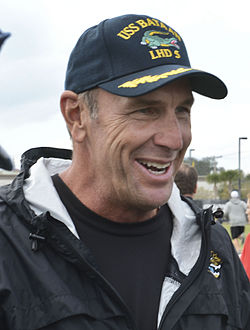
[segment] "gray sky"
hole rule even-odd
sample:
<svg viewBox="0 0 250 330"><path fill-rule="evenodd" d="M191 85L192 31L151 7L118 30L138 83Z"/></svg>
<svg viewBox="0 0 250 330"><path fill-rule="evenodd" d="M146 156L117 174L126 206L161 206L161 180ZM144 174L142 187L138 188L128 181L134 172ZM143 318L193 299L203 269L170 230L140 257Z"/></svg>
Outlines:
<svg viewBox="0 0 250 330"><path fill-rule="evenodd" d="M229 169L238 169L238 137L249 137L241 143L241 167L245 173L250 173L250 54L250 37L249 8L247 0L230 1L226 0L211 0L206 2L198 0L172 0L144 1L126 0L125 2L114 0L88 2L76 0L1 0L0 29L5 32L11 32L12 36L4 43L0 55L0 145L14 158L18 168L21 154L29 148L40 146L49 146L70 148L71 145L59 107L59 99L64 87L65 71L69 55L77 40L84 30L106 18L129 13L144 14L160 19L174 28L184 39L192 66L215 74L225 82L230 93L225 100L214 100L194 94L196 101L193 108L192 119L193 140L190 148L194 149L192 156L199 159L208 156L223 156L217 159L220 166Z"/></svg>

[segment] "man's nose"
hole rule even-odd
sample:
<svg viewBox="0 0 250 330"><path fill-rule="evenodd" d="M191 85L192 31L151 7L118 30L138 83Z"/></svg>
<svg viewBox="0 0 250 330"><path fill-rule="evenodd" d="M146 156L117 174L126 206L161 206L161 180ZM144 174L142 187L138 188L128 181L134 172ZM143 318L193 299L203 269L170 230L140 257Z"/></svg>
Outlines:
<svg viewBox="0 0 250 330"><path fill-rule="evenodd" d="M154 141L155 145L157 145L165 147L172 150L181 150L183 147L183 134L181 126L178 119L175 115L170 116L172 117L168 116L163 120L162 120L158 123L158 127L156 128L156 132L154 136Z"/></svg>

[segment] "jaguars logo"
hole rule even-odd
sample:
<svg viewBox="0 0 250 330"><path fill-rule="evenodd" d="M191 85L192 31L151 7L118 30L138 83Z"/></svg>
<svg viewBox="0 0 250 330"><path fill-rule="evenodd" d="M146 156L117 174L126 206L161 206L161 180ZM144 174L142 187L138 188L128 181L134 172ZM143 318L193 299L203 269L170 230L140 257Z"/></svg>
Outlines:
<svg viewBox="0 0 250 330"><path fill-rule="evenodd" d="M210 272L216 279L219 278L220 274L220 272L222 265L222 261L218 254L213 251L211 251L210 263L208 268L208 272Z"/></svg>

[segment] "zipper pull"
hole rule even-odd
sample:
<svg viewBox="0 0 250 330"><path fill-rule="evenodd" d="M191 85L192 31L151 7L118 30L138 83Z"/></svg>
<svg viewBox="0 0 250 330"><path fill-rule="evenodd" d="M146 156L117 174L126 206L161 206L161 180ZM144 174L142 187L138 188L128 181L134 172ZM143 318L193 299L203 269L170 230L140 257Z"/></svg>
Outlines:
<svg viewBox="0 0 250 330"><path fill-rule="evenodd" d="M31 233L30 232L29 239L32 240L31 246L31 250L34 252L38 251L39 246L38 242L41 241L45 241L46 238L43 236L37 234Z"/></svg>

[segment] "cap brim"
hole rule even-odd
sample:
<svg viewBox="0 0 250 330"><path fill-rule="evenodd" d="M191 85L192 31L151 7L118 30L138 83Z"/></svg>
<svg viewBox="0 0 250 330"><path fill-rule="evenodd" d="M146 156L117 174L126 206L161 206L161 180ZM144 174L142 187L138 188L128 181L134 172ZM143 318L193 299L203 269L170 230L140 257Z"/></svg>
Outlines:
<svg viewBox="0 0 250 330"><path fill-rule="evenodd" d="M164 85L180 78L187 77L190 81L192 90L202 95L215 99L222 99L226 97L227 93L227 88L223 82L218 77L206 72L179 65L163 65L161 66L155 67L142 71L124 76L114 80L100 84L99 87L111 93L122 96L133 97L142 95L150 92Z"/></svg>

